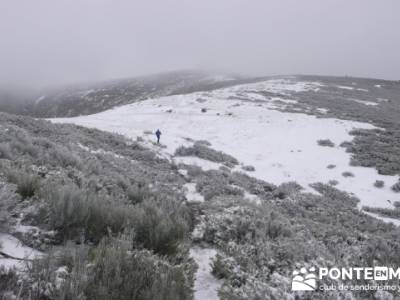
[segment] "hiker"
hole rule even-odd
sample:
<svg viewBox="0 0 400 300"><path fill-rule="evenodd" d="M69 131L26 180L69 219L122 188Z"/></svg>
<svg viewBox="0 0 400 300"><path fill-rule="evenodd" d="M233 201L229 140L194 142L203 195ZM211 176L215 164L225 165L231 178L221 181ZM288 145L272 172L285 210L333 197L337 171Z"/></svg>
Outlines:
<svg viewBox="0 0 400 300"><path fill-rule="evenodd" d="M160 141L160 137L162 133L161 132L158 128L156 132L156 134L155 132L157 139L157 140L158 145Z"/></svg>

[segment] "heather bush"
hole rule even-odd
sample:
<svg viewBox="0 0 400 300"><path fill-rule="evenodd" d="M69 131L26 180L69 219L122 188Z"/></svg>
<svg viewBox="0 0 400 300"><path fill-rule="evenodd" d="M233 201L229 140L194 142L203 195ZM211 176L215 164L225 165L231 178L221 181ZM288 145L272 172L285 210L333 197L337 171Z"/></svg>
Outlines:
<svg viewBox="0 0 400 300"><path fill-rule="evenodd" d="M375 187L379 188L383 188L384 186L384 181L380 180L376 180L374 184Z"/></svg>
<svg viewBox="0 0 400 300"><path fill-rule="evenodd" d="M179 245L188 234L189 226L185 215L187 210L182 206L176 204L168 199L161 199L162 202L154 200L149 200L141 203L135 207L135 211L132 220L135 233L134 240L134 245L137 247L142 247L151 250L160 255L174 255L177 251Z"/></svg>
<svg viewBox="0 0 400 300"><path fill-rule="evenodd" d="M220 151L217 151L204 145L203 143L196 143L191 147L187 147L181 146L175 150L175 156L194 156L211 161L226 164L237 165L239 161L233 157Z"/></svg>
<svg viewBox="0 0 400 300"><path fill-rule="evenodd" d="M399 209L396 207L395 209L387 208L373 207L363 206L363 210L367 212L374 213L379 215L383 217L387 217L396 219L400 219L400 209Z"/></svg>
<svg viewBox="0 0 400 300"><path fill-rule="evenodd" d="M354 177L354 174L352 172L346 171L342 173L342 176L345 177Z"/></svg>
<svg viewBox="0 0 400 300"><path fill-rule="evenodd" d="M84 246L70 246L54 252L43 258L35 260L27 266L29 276L25 276L21 291L22 295L34 300L51 299L87 299L112 300L151 299L170 300L175 299L182 300L191 299L192 293L190 281L192 275L190 271L191 267L186 263L179 265L174 265L147 251L132 250L132 245L127 236L122 236L117 239L106 238L101 241L98 246L91 250Z"/></svg>
<svg viewBox="0 0 400 300"><path fill-rule="evenodd" d="M105 196L97 195L90 191L77 188L74 186L66 186L64 187L47 187L43 193L43 195L48 205L50 226L58 231L63 240L73 239L78 240L82 239L94 242L99 242L101 238L109 233L121 233L131 220L133 215L133 208L129 206L123 205L115 202Z"/></svg>
<svg viewBox="0 0 400 300"><path fill-rule="evenodd" d="M21 170L8 170L6 174L8 181L16 185L16 192L24 199L33 197L38 191L40 187L40 180L38 176L34 175L27 171Z"/></svg>
<svg viewBox="0 0 400 300"><path fill-rule="evenodd" d="M318 145L323 146L330 147L334 147L335 145L331 140L327 139L322 139L317 141Z"/></svg>
<svg viewBox="0 0 400 300"><path fill-rule="evenodd" d="M253 172L255 171L255 167L250 165L246 165L241 168L246 171Z"/></svg>
<svg viewBox="0 0 400 300"><path fill-rule="evenodd" d="M400 192L400 181L396 183L390 188L395 192L398 193Z"/></svg>
<svg viewBox="0 0 400 300"><path fill-rule="evenodd" d="M0 159L11 159L12 157L12 152L10 147L9 144L3 143L1 143L0 146Z"/></svg>

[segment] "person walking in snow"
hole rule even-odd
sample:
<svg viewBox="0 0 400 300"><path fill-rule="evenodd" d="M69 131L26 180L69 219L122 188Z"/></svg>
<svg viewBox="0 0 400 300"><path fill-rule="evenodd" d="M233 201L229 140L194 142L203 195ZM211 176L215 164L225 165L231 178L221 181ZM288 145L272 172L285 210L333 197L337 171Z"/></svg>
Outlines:
<svg viewBox="0 0 400 300"><path fill-rule="evenodd" d="M157 133L155 133L157 138L157 142L159 145L161 134L162 134L160 130L158 128L156 132Z"/></svg>

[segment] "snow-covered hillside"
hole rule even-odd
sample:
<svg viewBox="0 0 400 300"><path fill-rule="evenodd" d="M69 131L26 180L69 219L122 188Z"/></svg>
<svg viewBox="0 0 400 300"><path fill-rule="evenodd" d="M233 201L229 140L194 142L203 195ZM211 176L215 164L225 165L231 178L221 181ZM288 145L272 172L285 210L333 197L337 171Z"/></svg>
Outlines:
<svg viewBox="0 0 400 300"><path fill-rule="evenodd" d="M292 181L296 181L309 191L313 191L308 185L317 182L334 183L338 189L354 194L361 200L360 204L377 207L390 207L390 202L399 201L400 197L389 188L398 180L397 176L380 176L374 168L356 167L350 165L350 155L339 145L343 142L353 140L349 133L354 128L373 129L372 124L328 118L321 118L301 112L297 113L284 111L287 105L296 103L295 94L305 92L316 92L324 85L320 82L300 81L289 78L242 85L211 91L157 98L115 108L98 114L73 118L53 119L52 122L71 123L118 133L134 138L141 137L145 143L156 149L159 154L172 160L175 150L182 145L187 145L196 140L205 140L211 143L211 147L231 155L238 159L242 165L250 165L255 167L255 172L247 172L253 176L275 184ZM155 137L149 132L153 132L158 128L162 131L161 144L167 147L159 147L153 144ZM327 139L334 143L333 147L319 146L318 141ZM373 185L376 180L384 181L385 186L379 190ZM203 164L198 158L192 164ZM324 114L326 110L321 108L319 113Z"/></svg>

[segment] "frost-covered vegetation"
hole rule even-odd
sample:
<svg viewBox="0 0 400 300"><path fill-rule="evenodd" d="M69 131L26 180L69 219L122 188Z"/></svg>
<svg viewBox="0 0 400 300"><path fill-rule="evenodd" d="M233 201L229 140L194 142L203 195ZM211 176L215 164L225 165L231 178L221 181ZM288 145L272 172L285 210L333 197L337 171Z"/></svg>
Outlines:
<svg viewBox="0 0 400 300"><path fill-rule="evenodd" d="M187 147L182 146L175 150L175 156L193 156L219 163L222 163L228 166L233 166L238 164L237 159L227 154L220 151L217 151L211 148L204 142L200 141L201 142L195 142L193 146Z"/></svg>
<svg viewBox="0 0 400 300"><path fill-rule="evenodd" d="M70 125L54 125L48 122L4 114L0 114L0 147L2 155L0 162L0 224L1 232L12 232L25 243L46 251L45 257L28 262L23 277L6 269L0 271L2 299L12 299L17 296L21 299L191 299L194 266L189 259L188 245L189 231L192 226L192 212L185 202L181 192L184 181L174 166L138 144L117 135ZM21 228L34 228L29 231Z"/></svg>

